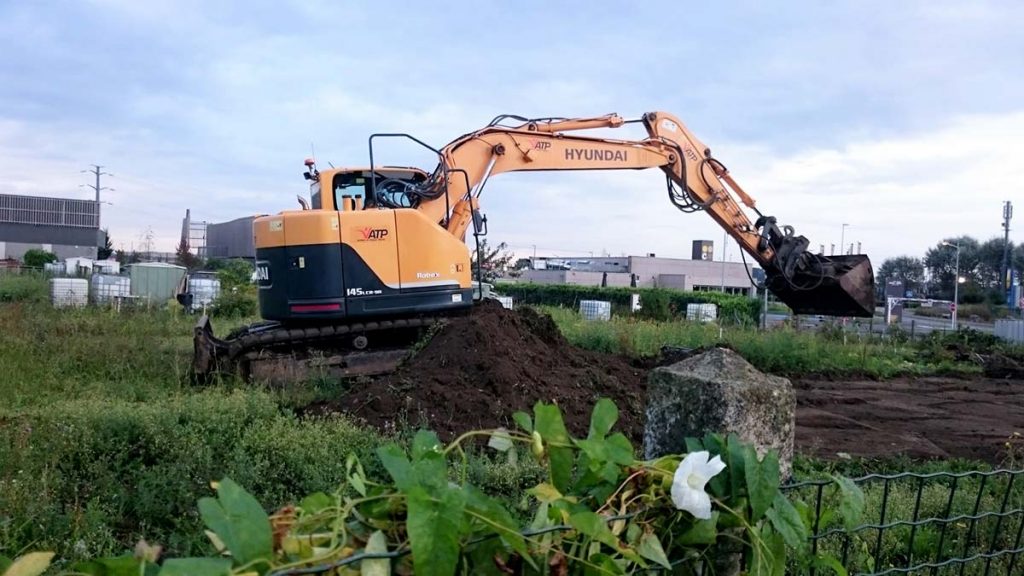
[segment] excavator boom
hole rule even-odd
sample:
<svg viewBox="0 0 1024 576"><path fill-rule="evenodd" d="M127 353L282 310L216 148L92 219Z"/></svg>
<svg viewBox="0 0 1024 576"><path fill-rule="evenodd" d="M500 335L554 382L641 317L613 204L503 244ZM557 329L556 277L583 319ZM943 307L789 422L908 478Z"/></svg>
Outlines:
<svg viewBox="0 0 1024 576"><path fill-rule="evenodd" d="M569 119L530 119L501 115L484 128L454 140L440 151L441 161L430 180L404 188L409 197L419 199L414 205L430 218L441 223L457 238L464 239L479 205L478 200L488 179L498 173L518 171L598 170L661 168L666 173L669 201L683 212L706 211L767 273L767 288L799 314L871 317L874 313L874 278L870 262L866 255L826 256L809 252L807 238L795 235L791 226L777 226L775 218L761 214L754 199L739 185L726 168L677 117L663 112L652 112L630 122L615 114L591 118ZM642 123L649 137L641 140L621 140L579 135L580 131L605 128L619 128L632 123ZM756 214L753 223L744 210L744 206ZM502 124L509 119L520 122L510 127Z"/></svg>

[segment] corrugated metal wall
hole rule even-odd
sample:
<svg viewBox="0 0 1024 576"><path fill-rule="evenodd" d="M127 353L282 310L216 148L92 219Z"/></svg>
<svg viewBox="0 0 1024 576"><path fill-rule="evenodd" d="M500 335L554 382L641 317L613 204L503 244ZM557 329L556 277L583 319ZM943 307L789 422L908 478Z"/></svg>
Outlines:
<svg viewBox="0 0 1024 576"><path fill-rule="evenodd" d="M99 228L99 204L91 200L42 197L0 194L0 222L4 223L61 226L80 228Z"/></svg>

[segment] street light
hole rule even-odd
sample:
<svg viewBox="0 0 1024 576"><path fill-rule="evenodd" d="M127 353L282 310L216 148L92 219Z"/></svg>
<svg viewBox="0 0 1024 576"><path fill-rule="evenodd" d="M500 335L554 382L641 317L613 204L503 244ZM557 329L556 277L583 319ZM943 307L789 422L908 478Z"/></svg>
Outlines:
<svg viewBox="0 0 1024 576"><path fill-rule="evenodd" d="M957 329L958 302L958 288L961 281L959 273L960 246L959 242L954 244L943 240L942 245L956 248L954 283L954 303L951 315L951 326L954 331Z"/></svg>

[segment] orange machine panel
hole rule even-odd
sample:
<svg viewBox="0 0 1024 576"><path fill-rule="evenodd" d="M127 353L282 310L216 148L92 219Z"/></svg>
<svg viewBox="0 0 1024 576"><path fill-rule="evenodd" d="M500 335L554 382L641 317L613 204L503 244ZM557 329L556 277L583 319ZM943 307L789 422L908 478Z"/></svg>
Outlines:
<svg viewBox="0 0 1024 576"><path fill-rule="evenodd" d="M343 250L352 249L369 269L385 286L396 290L400 288L398 242L398 234L395 218L395 210L363 210L362 211L328 212L340 218L340 237L343 244Z"/></svg>
<svg viewBox="0 0 1024 576"><path fill-rule="evenodd" d="M332 211L285 211L273 216L266 216L255 219L253 223L255 248L268 248L282 246L300 246L336 243L339 239L339 225L338 214Z"/></svg>
<svg viewBox="0 0 1024 576"><path fill-rule="evenodd" d="M469 251L464 243L430 220L420 211L412 209L398 209L394 211L398 232L398 257L402 290L447 286L471 287L471 271Z"/></svg>

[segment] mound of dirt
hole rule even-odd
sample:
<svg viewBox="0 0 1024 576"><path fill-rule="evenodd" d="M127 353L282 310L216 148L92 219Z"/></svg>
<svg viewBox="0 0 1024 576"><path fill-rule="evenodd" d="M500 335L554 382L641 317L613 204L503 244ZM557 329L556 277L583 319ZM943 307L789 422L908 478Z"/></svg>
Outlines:
<svg viewBox="0 0 1024 576"><path fill-rule="evenodd" d="M392 374L353 387L344 397L316 411L339 410L386 431L400 422L432 429L445 441L465 431L503 426L513 428L512 413L521 410L530 413L537 400L559 404L571 434L585 437L594 403L601 397L610 397L620 409L620 419L616 428L638 443L642 437L647 368L627 358L583 350L568 344L551 318L528 309L507 310L495 301L478 305L471 315L449 320L423 347Z"/></svg>

